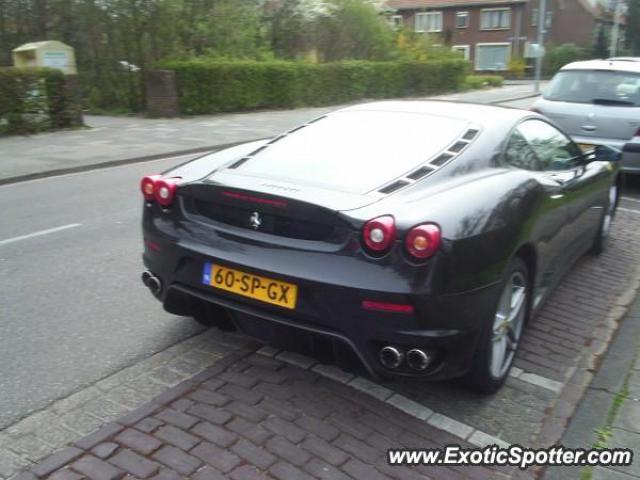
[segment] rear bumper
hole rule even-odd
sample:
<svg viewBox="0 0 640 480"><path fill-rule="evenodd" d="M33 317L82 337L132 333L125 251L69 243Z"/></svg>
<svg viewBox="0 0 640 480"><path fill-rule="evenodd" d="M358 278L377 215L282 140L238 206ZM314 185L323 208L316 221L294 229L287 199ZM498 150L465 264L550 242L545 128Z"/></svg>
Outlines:
<svg viewBox="0 0 640 480"><path fill-rule="evenodd" d="M436 380L464 375L470 368L480 331L492 315L497 297L497 285L491 285L458 294L435 296L427 294L420 288L408 288L406 282L398 280L394 289L386 281L384 290L372 289L370 278L357 282L351 276L352 286L330 284L317 281L317 273L306 278L299 276L294 278L236 263L172 243L163 243L161 252L146 250L144 257L145 266L162 280L163 288L157 297L169 312L188 316L194 301L220 305L234 313L233 320L238 329L268 344L323 358L329 353L347 349L371 375L380 377L401 376L417 376ZM242 271L297 284L299 289L298 303L295 310L274 306L201 284L203 266L205 262L217 262ZM391 344L403 350L418 348L431 352L434 360L426 370L417 372L404 364L395 369L388 369L381 364L378 358L380 348ZM384 302L410 304L415 308L414 313L408 314L364 310L361 305L364 299ZM346 358L350 356L332 355L328 360L343 363L339 357Z"/></svg>

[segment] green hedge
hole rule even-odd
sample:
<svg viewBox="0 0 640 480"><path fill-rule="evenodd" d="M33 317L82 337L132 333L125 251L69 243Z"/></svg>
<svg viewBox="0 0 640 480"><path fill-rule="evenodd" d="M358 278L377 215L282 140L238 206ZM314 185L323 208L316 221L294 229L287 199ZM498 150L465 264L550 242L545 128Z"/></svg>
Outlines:
<svg viewBox="0 0 640 480"><path fill-rule="evenodd" d="M546 76L552 76L562 67L567 64L577 61L584 60L591 58L590 51L585 48L579 47L574 44L567 43L569 44L554 45L550 45L547 49L543 62L543 71Z"/></svg>
<svg viewBox="0 0 640 480"><path fill-rule="evenodd" d="M0 69L0 133L31 133L51 129L70 127L78 125L80 116L80 106L76 101L72 90L68 85L68 80L59 70L40 68L19 68L7 67Z"/></svg>
<svg viewBox="0 0 640 480"><path fill-rule="evenodd" d="M426 62L399 61L387 62L352 61L318 64L279 61L269 62L244 61L240 62L217 62L197 59L160 63L159 68L174 70L177 78L178 92L183 113L196 114L264 108L287 108L305 106L336 104L364 98L382 98L429 95L461 88L469 68L468 63L461 59L442 60Z"/></svg>

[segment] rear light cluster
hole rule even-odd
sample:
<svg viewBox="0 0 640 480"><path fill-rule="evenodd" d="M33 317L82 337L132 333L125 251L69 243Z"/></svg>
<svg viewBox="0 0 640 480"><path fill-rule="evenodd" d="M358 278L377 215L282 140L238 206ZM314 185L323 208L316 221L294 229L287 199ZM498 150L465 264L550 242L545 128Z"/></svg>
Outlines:
<svg viewBox="0 0 640 480"><path fill-rule="evenodd" d="M380 254L388 250L394 242L396 235L396 230L394 218L391 216L381 216L368 222L364 225L363 236L366 247L372 252Z"/></svg>
<svg viewBox="0 0 640 480"><path fill-rule="evenodd" d="M404 241L405 249L410 258L417 260L426 260L435 254L441 246L441 233L440 229L437 225L430 223L414 226L406 233ZM387 252L391 247L396 237L397 232L394 217L387 215L373 219L367 222L363 228L363 241L366 248L372 255L381 255Z"/></svg>
<svg viewBox="0 0 640 480"><path fill-rule="evenodd" d="M434 224L424 224L412 228L407 234L405 238L405 246L408 253L413 257L417 259L425 259L431 257L439 249L441 241L441 233L439 227Z"/></svg>
<svg viewBox="0 0 640 480"><path fill-rule="evenodd" d="M140 186L144 199L150 202L157 201L162 207L168 207L173 203L179 182L181 178L179 177L175 177L165 178L160 175L150 175L142 178Z"/></svg>

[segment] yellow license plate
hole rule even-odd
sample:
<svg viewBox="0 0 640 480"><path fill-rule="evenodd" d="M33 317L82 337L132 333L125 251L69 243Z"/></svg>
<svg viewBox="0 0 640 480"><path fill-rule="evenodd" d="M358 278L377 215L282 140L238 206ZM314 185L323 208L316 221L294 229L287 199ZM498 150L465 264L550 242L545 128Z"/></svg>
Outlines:
<svg viewBox="0 0 640 480"><path fill-rule="evenodd" d="M233 269L210 263L206 263L203 272L202 283L217 288L243 296L257 300L286 308L295 309L297 300L297 286L293 284L243 272Z"/></svg>
<svg viewBox="0 0 640 480"><path fill-rule="evenodd" d="M595 149L596 145L590 144L583 144L581 143L577 146L583 151L581 152L585 153L589 152Z"/></svg>

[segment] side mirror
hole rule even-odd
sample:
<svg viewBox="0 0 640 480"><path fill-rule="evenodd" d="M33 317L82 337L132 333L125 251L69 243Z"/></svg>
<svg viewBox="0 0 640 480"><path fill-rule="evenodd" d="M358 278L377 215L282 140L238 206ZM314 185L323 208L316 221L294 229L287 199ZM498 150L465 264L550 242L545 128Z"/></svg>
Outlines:
<svg viewBox="0 0 640 480"><path fill-rule="evenodd" d="M594 149L595 161L617 162L621 160L622 155L622 151L614 147L606 145L599 145Z"/></svg>

